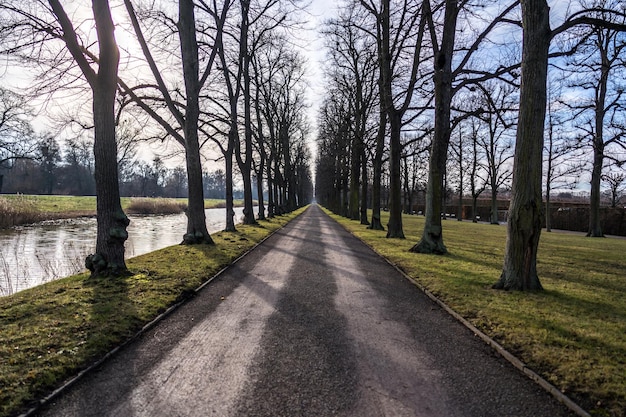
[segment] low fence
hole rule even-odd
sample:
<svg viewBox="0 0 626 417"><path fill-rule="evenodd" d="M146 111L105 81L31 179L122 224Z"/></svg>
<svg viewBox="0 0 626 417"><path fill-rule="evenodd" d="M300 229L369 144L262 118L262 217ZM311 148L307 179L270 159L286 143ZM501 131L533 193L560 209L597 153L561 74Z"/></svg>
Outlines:
<svg viewBox="0 0 626 417"><path fill-rule="evenodd" d="M590 209L587 207L560 207L551 210L551 225L553 229L558 229L585 232L589 231L589 215ZM616 208L602 207L600 210L601 225L603 233L607 235L626 236L626 208Z"/></svg>
<svg viewBox="0 0 626 417"><path fill-rule="evenodd" d="M589 230L589 216L590 210L588 205L582 206L568 206L558 203L559 205L551 208L551 228L556 229L585 232ZM614 208L606 207L600 207L600 216L603 234L607 235L626 236L626 207L620 207ZM491 218L491 208L485 204L477 205L476 212L478 220L482 222L489 222ZM498 205L498 218L499 222L506 222L508 218L508 201L507 205L501 204ZM458 217L458 207L451 204L445 208L447 217L454 218ZM463 220L470 220L472 217L472 209L471 205L463 205ZM424 205L414 205L415 213L423 214L424 210Z"/></svg>

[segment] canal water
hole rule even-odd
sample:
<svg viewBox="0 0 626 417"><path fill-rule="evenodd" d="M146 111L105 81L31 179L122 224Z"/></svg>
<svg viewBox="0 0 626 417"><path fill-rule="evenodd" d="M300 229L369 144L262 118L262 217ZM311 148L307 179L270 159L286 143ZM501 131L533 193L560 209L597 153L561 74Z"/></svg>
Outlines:
<svg viewBox="0 0 626 417"><path fill-rule="evenodd" d="M56 279L74 274L84 270L84 258L95 249L96 218L80 218L46 222L4 230L0 230L0 296L7 295ZM126 243L126 257L132 257L180 243L186 230L187 219L185 213L171 215L129 216L131 222L128 228L129 237ZM207 226L210 234L225 228L225 209L205 209ZM235 208L235 224L243 220L243 208Z"/></svg>

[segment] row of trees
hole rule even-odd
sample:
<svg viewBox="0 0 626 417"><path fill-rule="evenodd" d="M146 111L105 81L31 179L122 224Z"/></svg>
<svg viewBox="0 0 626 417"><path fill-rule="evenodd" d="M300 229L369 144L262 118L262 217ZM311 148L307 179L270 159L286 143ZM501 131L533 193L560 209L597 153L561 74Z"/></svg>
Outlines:
<svg viewBox="0 0 626 417"><path fill-rule="evenodd" d="M328 22L326 34L329 63L327 71L330 92L320 112L316 188L316 197L333 210L380 230L380 190L383 167L388 165L389 201L388 238L404 238L401 213L403 197L409 201L418 181L426 181L425 225L421 239L411 250L416 252L446 254L441 225L442 205L451 184L474 199L488 188L492 193L492 215L497 216L497 191L511 182L507 248L502 275L495 287L507 289L541 289L536 272L536 254L542 223L542 187L544 183L548 204L551 189L576 182L587 162L591 167L591 203L590 236L602 236L599 216L600 182L603 174L621 173L626 157L626 129L622 83L626 69L623 51L626 14L619 1L605 0L569 4L574 13L564 17L561 25L551 30L549 8L544 0L479 2L439 1L345 0L338 18ZM371 180L373 213L371 221L365 217L368 200L366 193ZM548 101L548 59L552 64ZM546 120L546 103L550 101L550 117Z"/></svg>
<svg viewBox="0 0 626 417"><path fill-rule="evenodd" d="M295 2L274 0L172 1L125 1L113 4L106 0L91 0L91 11L76 3L66 7L57 0L39 0L31 2L7 1L0 4L0 44L4 53L23 66L45 70L36 74L38 83L30 86L32 95L46 94L51 103L64 103L63 112L57 115L64 125L76 125L94 130L94 174L97 197L98 229L96 252L85 261L93 275L125 273L124 250L128 221L119 204L118 153L119 126L124 123L142 127L138 133L146 140L174 140L184 157L188 191L187 230L182 240L187 244L213 243L205 226L202 154L210 148L216 149L225 166L227 230L235 230L233 204L233 164L237 164L243 185L245 223L256 223L252 198L252 177L257 177L258 195L268 194L268 217L292 210L312 199L312 183L308 167L310 156L304 140L308 130L304 115L303 59L286 42L287 32L297 24L290 16L297 16ZM258 217L266 217L261 199Z"/></svg>
<svg viewBox="0 0 626 417"><path fill-rule="evenodd" d="M35 154L17 160L5 167L4 192L9 193L70 195L96 195L92 147L76 148L68 144L63 152L54 140L42 143ZM167 168L160 157L155 157L150 163L141 160L125 161L118 161L120 169L119 178L120 195L128 197L153 197L182 198L187 197L187 175L182 167ZM203 172L203 194L205 198L224 199L226 192L226 184L224 171L219 169L211 172ZM238 198L242 198L243 194L242 190L235 190L234 195ZM257 198L256 191L252 195Z"/></svg>

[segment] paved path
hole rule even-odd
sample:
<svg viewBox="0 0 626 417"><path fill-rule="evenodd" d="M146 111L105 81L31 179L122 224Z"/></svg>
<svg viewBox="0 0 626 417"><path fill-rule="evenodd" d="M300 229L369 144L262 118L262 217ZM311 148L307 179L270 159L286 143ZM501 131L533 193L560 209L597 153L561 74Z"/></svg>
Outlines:
<svg viewBox="0 0 626 417"><path fill-rule="evenodd" d="M369 249L326 216L316 205L245 257L186 304L74 386L40 414L47 416L289 416L517 416L567 416L569 412L460 325Z"/></svg>

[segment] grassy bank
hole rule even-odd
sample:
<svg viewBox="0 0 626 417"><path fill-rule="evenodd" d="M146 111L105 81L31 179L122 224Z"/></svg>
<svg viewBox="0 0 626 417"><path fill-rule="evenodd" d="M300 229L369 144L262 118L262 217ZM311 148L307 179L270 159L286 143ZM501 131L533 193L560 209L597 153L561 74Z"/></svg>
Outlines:
<svg viewBox="0 0 626 417"><path fill-rule="evenodd" d="M258 226L238 226L238 233L220 232L212 235L216 246L173 246L131 259L127 263L134 275L118 279L89 279L86 273L55 281L0 299L0 412L0 416L10 416L22 410L31 401L49 393L56 386L134 335L143 326L212 276L273 231L281 227L303 211L260 222Z"/></svg>
<svg viewBox="0 0 626 417"><path fill-rule="evenodd" d="M596 239L565 233L542 233L538 258L538 269L545 291L536 293L503 292L490 289L501 274L507 227L448 220L444 221L444 239L450 254L445 256L411 254L407 250L418 241L423 229L423 216L403 216L406 240L386 239L385 232L368 230L357 222L333 215L336 220L406 272L412 278L425 287L484 332L490 336L594 415L626 417L626 239ZM384 212L383 225L389 219Z"/></svg>
<svg viewBox="0 0 626 417"><path fill-rule="evenodd" d="M32 223L44 220L45 217L33 199L22 196L13 196L10 198L0 197L0 228L8 228L17 225Z"/></svg>
<svg viewBox="0 0 626 417"><path fill-rule="evenodd" d="M132 198L124 209L127 214L142 214L146 215L155 214L174 214L181 213L187 209L187 203L176 199L154 198Z"/></svg>
<svg viewBox="0 0 626 417"><path fill-rule="evenodd" d="M96 215L96 196L66 196L44 195L10 195L0 195L0 228L5 228L47 220L79 217ZM121 197L122 208L129 214L169 214L182 212L186 206L187 198L147 198ZM205 208L225 208L225 200L212 199L205 199ZM234 200L235 207L243 207L243 200Z"/></svg>

